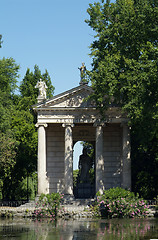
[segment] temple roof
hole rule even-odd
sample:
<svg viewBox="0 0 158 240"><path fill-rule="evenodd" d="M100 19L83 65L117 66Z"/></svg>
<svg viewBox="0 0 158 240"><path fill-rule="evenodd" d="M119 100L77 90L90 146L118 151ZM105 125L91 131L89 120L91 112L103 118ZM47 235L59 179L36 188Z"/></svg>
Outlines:
<svg viewBox="0 0 158 240"><path fill-rule="evenodd" d="M40 109L62 108L95 108L96 106L93 100L87 99L87 98L93 91L91 87L86 84L84 84L79 86L78 86L55 96L50 99L46 100L43 101L33 106L33 108L37 110Z"/></svg>

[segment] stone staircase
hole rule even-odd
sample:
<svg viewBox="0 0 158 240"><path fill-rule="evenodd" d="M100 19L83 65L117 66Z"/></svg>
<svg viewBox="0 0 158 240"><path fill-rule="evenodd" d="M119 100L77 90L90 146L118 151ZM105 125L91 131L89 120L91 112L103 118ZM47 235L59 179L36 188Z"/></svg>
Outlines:
<svg viewBox="0 0 158 240"><path fill-rule="evenodd" d="M76 199L72 197L70 198L71 197L66 198L66 197L62 200L61 205L65 210L70 211L82 211L86 208L88 209L90 205L92 205L94 203L95 199ZM22 205L17 208L20 208L31 209L35 208L36 204L36 202L38 199L34 201L29 201L29 202Z"/></svg>
<svg viewBox="0 0 158 240"><path fill-rule="evenodd" d="M80 213L84 211L89 209L90 205L92 205L93 204L95 200L93 199L64 199L62 203L61 204L62 207L64 208L66 212L70 212L71 214L71 212Z"/></svg>
<svg viewBox="0 0 158 240"><path fill-rule="evenodd" d="M29 202L19 206L18 208L30 209L34 209L36 205L36 201L29 201Z"/></svg>

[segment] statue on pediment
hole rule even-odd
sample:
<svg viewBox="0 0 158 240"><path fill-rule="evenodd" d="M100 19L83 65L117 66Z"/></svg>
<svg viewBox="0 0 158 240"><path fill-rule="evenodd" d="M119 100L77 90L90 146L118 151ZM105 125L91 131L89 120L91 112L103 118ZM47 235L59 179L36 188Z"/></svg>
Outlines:
<svg viewBox="0 0 158 240"><path fill-rule="evenodd" d="M81 80L80 81L80 85L85 84L87 84L86 80L85 82L86 78L86 68L85 63L82 63L82 66L79 68L78 69L80 70L80 74Z"/></svg>
<svg viewBox="0 0 158 240"><path fill-rule="evenodd" d="M37 83L35 87L36 88L40 89L39 90L39 96L37 97L41 97L45 99L46 99L46 89L48 88L45 82L44 81L43 82L41 78Z"/></svg>

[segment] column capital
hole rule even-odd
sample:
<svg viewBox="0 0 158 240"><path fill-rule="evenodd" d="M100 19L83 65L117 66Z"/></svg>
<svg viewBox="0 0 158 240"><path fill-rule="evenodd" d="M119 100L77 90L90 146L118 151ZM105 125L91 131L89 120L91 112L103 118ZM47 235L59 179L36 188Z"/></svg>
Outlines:
<svg viewBox="0 0 158 240"><path fill-rule="evenodd" d="M46 123L37 123L36 122L35 127L39 128L38 127L42 126L46 128L47 126L48 128L48 124Z"/></svg>
<svg viewBox="0 0 158 240"><path fill-rule="evenodd" d="M65 127L71 126L69 127L74 127L74 124L70 123L63 123L62 126L62 127L66 128Z"/></svg>

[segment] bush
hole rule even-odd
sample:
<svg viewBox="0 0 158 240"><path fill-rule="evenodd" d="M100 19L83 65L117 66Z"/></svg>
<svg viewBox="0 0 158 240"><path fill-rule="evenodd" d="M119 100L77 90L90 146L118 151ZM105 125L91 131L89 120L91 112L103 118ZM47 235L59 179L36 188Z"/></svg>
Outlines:
<svg viewBox="0 0 158 240"><path fill-rule="evenodd" d="M29 176L25 178L22 178L22 180L18 182L14 191L16 201L17 200L23 200L27 198L27 194L29 199L30 200L34 200L36 196L37 190L37 173L35 172L33 173Z"/></svg>
<svg viewBox="0 0 158 240"><path fill-rule="evenodd" d="M124 188L117 187L116 188L112 188L104 191L104 193L101 197L98 191L97 196L100 196L100 198L105 199L109 199L113 200L123 198L134 199L138 199L139 195L138 193L135 197L135 194L132 192L128 190L122 189Z"/></svg>
<svg viewBox="0 0 158 240"><path fill-rule="evenodd" d="M36 204L36 209L34 213L34 216L38 218L51 218L51 220L55 220L57 216L59 208L60 208L60 204L61 200L63 197L63 195L58 193L53 193L51 194L41 194L37 203Z"/></svg>
<svg viewBox="0 0 158 240"><path fill-rule="evenodd" d="M139 195L137 194L136 196L131 192L127 190L120 188L116 187L118 188L114 188L104 191L104 195L99 195L101 194L97 193L97 202L94 210L99 212L96 215L100 213L102 217L111 218L118 218L131 217L129 218L138 217L143 217L147 215L148 213L148 208L145 201L143 199L139 199Z"/></svg>

